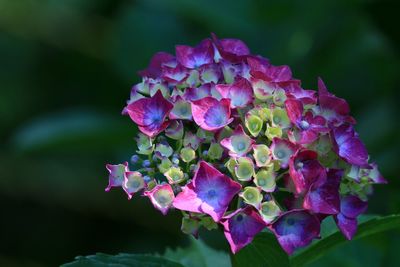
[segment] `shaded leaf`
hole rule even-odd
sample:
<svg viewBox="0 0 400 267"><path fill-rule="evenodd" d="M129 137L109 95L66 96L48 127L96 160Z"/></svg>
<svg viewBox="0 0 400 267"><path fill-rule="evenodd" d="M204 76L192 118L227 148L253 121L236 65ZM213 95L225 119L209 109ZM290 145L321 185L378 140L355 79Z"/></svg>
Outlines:
<svg viewBox="0 0 400 267"><path fill-rule="evenodd" d="M127 254L109 255L101 253L97 253L96 255L86 256L80 256L73 262L61 265L63 267L90 267L94 266L99 267L107 266L124 267L182 267L182 265L178 263L160 257L148 255L131 254Z"/></svg>
<svg viewBox="0 0 400 267"><path fill-rule="evenodd" d="M257 267L261 266L266 267L276 267L274 266L285 267L289 266L289 258L279 245L274 235L270 233L262 232L255 237L252 243L248 245L236 254L231 257L233 267L242 267L248 266Z"/></svg>
<svg viewBox="0 0 400 267"><path fill-rule="evenodd" d="M199 239L197 240L192 237L191 238L190 246L183 248L178 248L174 250L168 248L165 252L163 256L166 258L176 261L187 267L212 267L216 266L221 267L227 267L231 266L229 256L228 254L222 251L218 251L206 245L203 241Z"/></svg>
<svg viewBox="0 0 400 267"><path fill-rule="evenodd" d="M295 267L304 266L307 264L312 262L321 257L330 250L335 247L349 241L344 238L340 231L336 231L331 234L324 237L319 241L292 257L290 261L291 265ZM353 239L357 239L397 228L400 228L400 215L392 215L384 217L378 217L372 218L364 222L359 224L358 228L357 233Z"/></svg>

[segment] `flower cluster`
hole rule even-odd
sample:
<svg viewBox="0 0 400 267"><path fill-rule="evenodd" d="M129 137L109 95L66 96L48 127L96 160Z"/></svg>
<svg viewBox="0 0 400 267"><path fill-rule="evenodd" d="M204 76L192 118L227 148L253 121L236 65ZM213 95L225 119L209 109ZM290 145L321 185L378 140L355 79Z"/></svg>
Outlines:
<svg viewBox="0 0 400 267"><path fill-rule="evenodd" d="M318 91L302 89L300 80L293 78L289 66L273 66L266 58L250 54L248 47L238 39L219 39L213 34L211 39L205 39L195 47L177 45L175 56L161 51L154 55L147 69L138 72L143 81L133 86L127 104L122 113L129 116L140 130L136 140L137 150L128 163L107 166L109 173L109 184L106 191L114 187L122 187L129 199L136 193L149 198L156 209L165 214L172 208L182 211L182 232L197 236L200 226L210 230L221 226L234 254L251 242L256 234L267 228L274 233L283 249L290 254L296 249L307 245L320 236L320 223L329 216L333 216L338 227L347 239L351 239L357 230L357 217L367 209L367 199L372 191L371 184L387 183L378 171L376 164L368 162L369 157L366 149L354 129L355 120L349 115L349 107L346 101L330 93L321 79L318 80Z"/></svg>

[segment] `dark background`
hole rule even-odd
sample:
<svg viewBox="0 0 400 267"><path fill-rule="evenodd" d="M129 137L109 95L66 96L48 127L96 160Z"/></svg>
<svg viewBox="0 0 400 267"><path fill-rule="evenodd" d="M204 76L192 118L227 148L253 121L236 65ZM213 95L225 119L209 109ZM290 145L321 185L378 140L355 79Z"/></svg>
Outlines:
<svg viewBox="0 0 400 267"><path fill-rule="evenodd" d="M161 252L168 246L174 247L185 243L186 237L180 233L179 214L173 212L164 217L152 208L148 200L137 197L129 202L121 189L104 192L107 181L106 162L116 163L128 159L134 151L134 137L136 129L130 119L119 115L132 85L140 80L135 72L146 67L151 55L160 50L173 52L175 44L195 44L213 32L222 37L240 38L246 42L253 53L266 56L276 65L287 64L291 66L295 77L302 79L305 88L315 88L317 76L322 76L332 92L348 100L358 121L357 129L368 148L372 159L377 161L383 174L391 182L386 186L376 186L375 195L371 198L369 212L375 214L387 214L399 212L400 196L399 177L400 135L399 118L399 6L396 2L364 0L318 1L204 0L154 1L74 0L66 1L0 0L0 266L54 266L72 260L74 256L91 254L97 252ZM359 241L351 242L335 250L314 266L396 266L396 254L400 249L399 232L390 232ZM214 241L216 245L225 248L224 243Z"/></svg>

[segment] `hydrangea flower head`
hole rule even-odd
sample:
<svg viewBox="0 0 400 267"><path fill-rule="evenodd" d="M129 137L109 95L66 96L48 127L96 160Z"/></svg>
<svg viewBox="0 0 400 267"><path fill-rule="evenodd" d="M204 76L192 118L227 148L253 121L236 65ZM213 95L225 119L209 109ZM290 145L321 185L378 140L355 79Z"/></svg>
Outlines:
<svg viewBox="0 0 400 267"><path fill-rule="evenodd" d="M138 129L135 144L137 148L127 163L106 165L109 175L108 191L113 187L122 187L129 199L144 195L164 215L177 209L183 214L181 230L185 233L198 237L200 226L210 230L222 227L233 254L251 243L255 235L267 228L274 233L280 245L289 254L319 238L321 221L332 215L340 231L350 240L357 231L357 217L366 211L368 198L373 184L383 184L387 182L378 170L376 163L370 163L368 151L355 130L356 121L350 114L348 102L328 91L322 79L318 79L317 90L305 90L287 65L275 66L268 59L252 54L244 42L236 39L220 39L214 34L195 46L179 45L175 46L175 55L160 51L153 56L147 68L138 73L142 80L131 88L128 101L121 114L129 116Z"/></svg>

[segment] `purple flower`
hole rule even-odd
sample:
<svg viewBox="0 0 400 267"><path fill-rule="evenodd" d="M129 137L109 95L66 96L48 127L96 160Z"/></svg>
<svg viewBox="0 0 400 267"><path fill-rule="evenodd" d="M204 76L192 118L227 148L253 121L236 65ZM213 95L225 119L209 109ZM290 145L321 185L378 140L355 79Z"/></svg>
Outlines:
<svg viewBox="0 0 400 267"><path fill-rule="evenodd" d="M302 102L298 100L294 99L287 99L285 102L286 111L290 120L300 131L298 141L296 141L300 144L308 144L314 142L318 137L320 132L327 132L330 130L326 126L326 121L324 117L320 116L314 116L312 112L308 111L303 115L304 108Z"/></svg>
<svg viewBox="0 0 400 267"><path fill-rule="evenodd" d="M244 57L245 56L250 54L250 53L249 49L245 43L240 40L236 39L218 39L216 35L212 33L212 35L213 41L216 47L219 54L223 59L228 60L232 62L240 62Z"/></svg>
<svg viewBox="0 0 400 267"><path fill-rule="evenodd" d="M313 183L316 183L316 186L320 184L321 180L323 181L325 177L325 170L319 162L317 158L318 154L314 151L310 150L300 149L290 158L289 163L289 173L292 180L294 184L297 194L301 194L308 190Z"/></svg>
<svg viewBox="0 0 400 267"><path fill-rule="evenodd" d="M352 125L348 124L344 124L332 130L333 142L333 148L337 154L347 162L351 164L363 167L368 167L368 153L366 148L359 138L357 133L354 130Z"/></svg>
<svg viewBox="0 0 400 267"><path fill-rule="evenodd" d="M209 131L214 131L224 127L233 121L233 118L230 118L231 114L230 105L230 99L222 99L219 101L212 97L206 97L199 100L192 102L192 114L195 122L203 129Z"/></svg>
<svg viewBox="0 0 400 267"><path fill-rule="evenodd" d="M145 190L144 195L149 197L154 207L162 212L163 215L166 215L174 200L174 193L172 188L171 185L167 184L159 184L154 187L151 191L146 191Z"/></svg>
<svg viewBox="0 0 400 267"><path fill-rule="evenodd" d="M340 212L340 202L339 187L343 174L343 170L334 169L330 169L327 174L325 181L321 184L316 183L312 184L304 199L303 207L315 213L330 214L336 214ZM325 172L320 173L325 175Z"/></svg>
<svg viewBox="0 0 400 267"><path fill-rule="evenodd" d="M344 99L336 97L334 94L329 93L324 83L321 78L318 78L318 96L319 104L321 111L322 115L330 122L336 123L339 122L339 123L344 122L355 123L355 119L349 116L350 110L348 103Z"/></svg>
<svg viewBox="0 0 400 267"><path fill-rule="evenodd" d="M277 237L278 241L283 249L289 254L291 254L298 248L306 246L311 243L313 239L318 238L320 233L320 223L319 219L308 211L304 210L291 210L280 215L278 219L271 225L271 229Z"/></svg>
<svg viewBox="0 0 400 267"><path fill-rule="evenodd" d="M258 212L254 210L251 206L247 206L247 207L243 209L239 209L232 213L222 218L221 223L224 228L224 234L230 245L232 253L236 253L242 248L252 242L254 236L260 232L264 229L266 225L261 217Z"/></svg>
<svg viewBox="0 0 400 267"><path fill-rule="evenodd" d="M248 136L244 131L242 126L239 124L235 129L233 133L230 137L223 139L220 143L222 146L229 150L229 155L233 157L241 157L246 155L252 148L252 145L256 142Z"/></svg>
<svg viewBox="0 0 400 267"><path fill-rule="evenodd" d="M340 212L337 216L334 217L336 223L338 227L345 237L350 241L356 232L357 228L357 216L363 213L367 210L368 204L367 202L362 200L356 196L352 195L348 195L341 199Z"/></svg>
<svg viewBox="0 0 400 267"><path fill-rule="evenodd" d="M178 65L172 66L163 66L162 77L165 80L172 86L183 83L189 75L189 70L183 66L179 64Z"/></svg>
<svg viewBox="0 0 400 267"><path fill-rule="evenodd" d="M210 39L204 39L200 44L195 47L192 47L184 45L176 45L176 57L178 62L182 65L188 68L197 68L203 65L213 63L214 61L214 48Z"/></svg>
<svg viewBox="0 0 400 267"><path fill-rule="evenodd" d="M212 166L204 161L200 161L200 165L195 174L192 181L184 187L182 192L177 195L173 203L173 206L178 209L188 211L209 214L215 221L219 221L222 217L227 209L229 204L232 199L241 189L241 185L222 173Z"/></svg>
<svg viewBox="0 0 400 267"><path fill-rule="evenodd" d="M143 77L157 78L160 77L160 76L162 72L162 68L161 68L163 64L174 60L175 58L174 56L168 53L164 52L158 52L153 56L147 69L139 71L139 75Z"/></svg>
<svg viewBox="0 0 400 267"><path fill-rule="evenodd" d="M270 64L266 61L261 60L257 58L253 58L249 57L247 61L250 67L250 73L253 78L263 80L269 83L271 87L277 88L281 88L285 89L290 86L294 84L300 84L300 81L296 80L292 78L292 74L290 68L287 66L274 66Z"/></svg>
<svg viewBox="0 0 400 267"><path fill-rule="evenodd" d="M222 84L216 85L216 90L220 93L223 98L227 98L231 100L230 104L231 108L241 108L245 107L253 101L253 91L252 87L250 83L247 79L243 78L239 78L232 84Z"/></svg>
<svg viewBox="0 0 400 267"><path fill-rule="evenodd" d="M170 124L166 119L169 113L172 109L173 105L163 97L161 92L157 90L157 93L151 98L143 98L136 101L132 103L127 106L127 111L131 119L139 126L139 130L150 137L154 137L164 130Z"/></svg>
<svg viewBox="0 0 400 267"><path fill-rule="evenodd" d="M201 99L210 96L212 96L211 92L211 88L212 84L205 84L201 86L196 88L191 88L191 87L186 89L184 94L183 96L185 100L192 101L200 100Z"/></svg>
<svg viewBox="0 0 400 267"><path fill-rule="evenodd" d="M111 164L106 164L106 168L109 172L109 183L105 190L105 191L109 192L112 187L121 187L124 181L124 174L129 171L128 164L128 162L123 162L125 163L113 165Z"/></svg>

